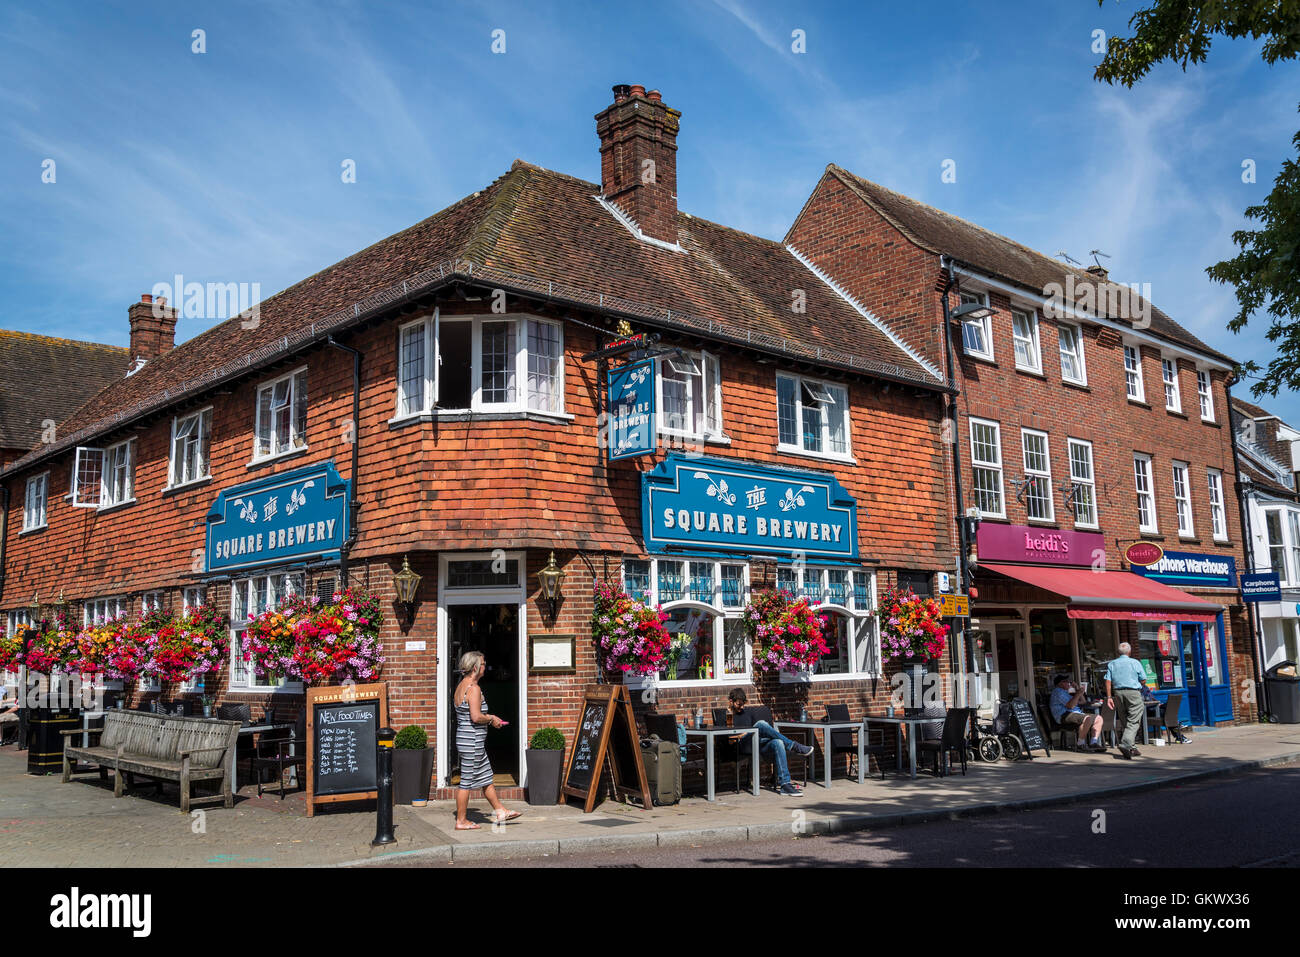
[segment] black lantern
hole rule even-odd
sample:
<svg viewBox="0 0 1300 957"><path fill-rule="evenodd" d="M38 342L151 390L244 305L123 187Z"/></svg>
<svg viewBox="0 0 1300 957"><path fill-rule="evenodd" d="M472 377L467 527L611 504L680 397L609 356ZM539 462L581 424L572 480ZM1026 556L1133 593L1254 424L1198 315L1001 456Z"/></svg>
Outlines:
<svg viewBox="0 0 1300 957"><path fill-rule="evenodd" d="M560 596L565 573L556 563L553 550L546 566L538 572L538 579L541 591L541 596L549 602L551 619L555 619L557 608L557 603Z"/></svg>
<svg viewBox="0 0 1300 957"><path fill-rule="evenodd" d="M41 620L42 607L40 603L38 593L34 592L32 601L28 608L29 618L31 627L38 628Z"/></svg>
<svg viewBox="0 0 1300 957"><path fill-rule="evenodd" d="M398 602L406 608L408 620L413 622L415 597L422 578L410 568L408 557L404 556L402 569L394 576Z"/></svg>

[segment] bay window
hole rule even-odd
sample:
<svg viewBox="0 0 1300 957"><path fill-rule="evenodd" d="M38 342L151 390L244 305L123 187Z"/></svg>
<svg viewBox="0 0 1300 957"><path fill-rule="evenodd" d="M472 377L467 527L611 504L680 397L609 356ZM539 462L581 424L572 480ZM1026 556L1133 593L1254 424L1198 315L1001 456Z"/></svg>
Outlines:
<svg viewBox="0 0 1300 957"><path fill-rule="evenodd" d="M209 452L212 410L208 408L183 417L174 417L172 425L171 455L169 483L172 488L209 477Z"/></svg>
<svg viewBox="0 0 1300 957"><path fill-rule="evenodd" d="M48 491L48 484L49 472L27 479L23 515L22 531L29 531L45 527L47 523Z"/></svg>
<svg viewBox="0 0 1300 957"><path fill-rule="evenodd" d="M777 374L778 448L782 450L846 457L850 454L848 392L845 386L789 375Z"/></svg>
<svg viewBox="0 0 1300 957"><path fill-rule="evenodd" d="M878 623L875 612L875 577L873 572L864 569L806 566L800 571L791 566L777 566L777 587L807 599L816 611L827 620L823 634L828 650L806 675L780 674L782 683L849 677L877 676L880 672L880 657Z"/></svg>
<svg viewBox="0 0 1300 957"><path fill-rule="evenodd" d="M706 352L692 353L683 352L679 355L664 356L656 360L660 432L696 439L722 437L720 373L720 365L717 357Z"/></svg>
<svg viewBox="0 0 1300 957"><path fill-rule="evenodd" d="M972 418L970 423L972 454L973 490L976 507L980 510L981 517L1004 518L1003 481L999 423Z"/></svg>
<svg viewBox="0 0 1300 957"><path fill-rule="evenodd" d="M404 325L399 329L397 419L437 411L457 412L478 411L518 412L527 410L563 414L563 335L561 323L526 317L441 317L437 314Z"/></svg>
<svg viewBox="0 0 1300 957"><path fill-rule="evenodd" d="M1282 585L1289 585L1291 577L1288 570L1287 547L1283 529L1282 509L1269 509L1264 511L1265 519L1265 530L1271 571L1277 574Z"/></svg>
<svg viewBox="0 0 1300 957"><path fill-rule="evenodd" d="M290 598L305 595L305 577L302 572L265 574L235 580L231 585L230 626L230 689L236 691L301 691L301 682L288 680L283 677L275 679L257 675L252 663L243 660L243 636L252 619L266 611L278 608Z"/></svg>
<svg viewBox="0 0 1300 957"><path fill-rule="evenodd" d="M261 385L257 392L254 461L286 454L306 447L307 409L307 371L305 367Z"/></svg>
<svg viewBox="0 0 1300 957"><path fill-rule="evenodd" d="M670 662L660 674L659 680L665 682L733 681L746 679L750 672L750 649L740 612L748 598L748 566L741 562L657 558L623 561L623 591L652 606L659 605L668 616L665 626L672 636Z"/></svg>

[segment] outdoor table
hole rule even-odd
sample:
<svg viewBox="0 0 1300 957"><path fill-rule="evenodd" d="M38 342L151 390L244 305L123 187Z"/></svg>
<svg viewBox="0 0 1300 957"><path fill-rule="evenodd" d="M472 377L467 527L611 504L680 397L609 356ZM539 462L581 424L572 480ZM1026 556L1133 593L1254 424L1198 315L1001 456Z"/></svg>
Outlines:
<svg viewBox="0 0 1300 957"><path fill-rule="evenodd" d="M896 754L901 752L901 734L903 725L909 725L908 738L908 753L911 779L915 780L917 767L916 743L919 730L917 726L924 723L941 722L945 720L945 716L867 716L863 721L864 725L874 723L879 724L892 725L896 726Z"/></svg>
<svg viewBox="0 0 1300 957"><path fill-rule="evenodd" d="M294 724L275 723L251 725L240 728L238 733L240 737L247 735L252 735L267 731L287 729L294 729ZM232 762L232 777L231 784L232 792L237 792L239 786L237 780L237 759ZM295 777L291 782L296 785L296 767L290 771ZM290 744L290 754L294 754L296 745ZM254 748L257 743L254 739Z"/></svg>
<svg viewBox="0 0 1300 957"><path fill-rule="evenodd" d="M687 737L695 736L704 738L706 754L707 800L711 802L715 801L715 740L719 737L729 737L747 735L751 736L752 750L751 770L752 774L752 793L756 796L760 793L759 782L759 744L758 729L754 727L737 727L711 726L702 728L683 728Z"/></svg>
<svg viewBox="0 0 1300 957"><path fill-rule="evenodd" d="M861 721L821 721L810 719L802 720L776 721L775 726L779 732L786 728L804 730L812 732L820 728L823 732L823 786L829 790L831 784L831 732L838 730L845 730L856 732L858 753L858 784L864 783L864 739L865 729Z"/></svg>

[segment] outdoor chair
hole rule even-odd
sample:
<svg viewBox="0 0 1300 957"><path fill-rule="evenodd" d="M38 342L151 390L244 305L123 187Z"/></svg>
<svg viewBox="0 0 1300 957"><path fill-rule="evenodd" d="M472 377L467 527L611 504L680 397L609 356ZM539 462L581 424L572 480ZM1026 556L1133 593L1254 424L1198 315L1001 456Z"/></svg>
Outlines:
<svg viewBox="0 0 1300 957"><path fill-rule="evenodd" d="M966 775L966 747L967 741L966 728L973 709L961 708L949 708L946 713L942 726L941 736L939 740L923 740L918 743L918 763L927 754L934 754L936 776L943 776L945 767L950 766L951 753L957 753L960 759L963 775Z"/></svg>
<svg viewBox="0 0 1300 957"><path fill-rule="evenodd" d="M1050 737L1055 737L1057 749L1068 751L1076 750L1077 735L1069 729L1056 721L1052 715L1050 706L1040 702L1037 708L1039 718Z"/></svg>
<svg viewBox="0 0 1300 957"><path fill-rule="evenodd" d="M251 706L245 702L237 704L224 704L217 707L217 717L222 720L239 720L242 726L247 727L252 723L251 716Z"/></svg>
<svg viewBox="0 0 1300 957"><path fill-rule="evenodd" d="M1116 712L1103 701L1100 710L1101 715L1102 727L1101 731L1103 740L1108 740L1111 747L1117 747L1118 743L1118 735L1116 729Z"/></svg>
<svg viewBox="0 0 1300 957"><path fill-rule="evenodd" d="M678 730L678 723L675 715L647 712L643 717L647 736L657 736L660 740L679 744L683 773L688 762L695 762L698 769L705 758L705 745L701 742L690 742L681 745Z"/></svg>
<svg viewBox="0 0 1300 957"><path fill-rule="evenodd" d="M857 744L854 739L854 732L847 730L835 730L830 733L829 751L823 758L832 762L837 754L844 753L848 755L846 774L851 776L853 764L857 754ZM869 736L863 741L863 755L868 767L864 770L869 771L870 757L874 755L883 780L885 776L884 757L888 750L883 742L884 729L875 732L881 735L881 744L872 744L869 735L873 732L864 727L856 733ZM848 706L843 704L828 704L826 720L830 722L845 722L852 721Z"/></svg>
<svg viewBox="0 0 1300 957"><path fill-rule="evenodd" d="M272 770L276 772L275 780L279 782L279 796L282 801L285 795L284 771L289 768L302 768L298 781L299 787L305 787L308 747L305 724L306 720L306 710L302 709L295 720L292 737L268 737L264 735L256 742L250 761L250 769L257 783L257 793L259 797L263 794L263 771Z"/></svg>
<svg viewBox="0 0 1300 957"><path fill-rule="evenodd" d="M1157 734L1163 734L1168 743L1176 742L1180 734L1181 723L1179 719L1183 693L1169 695L1161 710L1159 719L1154 723L1149 723L1149 729L1155 730Z"/></svg>

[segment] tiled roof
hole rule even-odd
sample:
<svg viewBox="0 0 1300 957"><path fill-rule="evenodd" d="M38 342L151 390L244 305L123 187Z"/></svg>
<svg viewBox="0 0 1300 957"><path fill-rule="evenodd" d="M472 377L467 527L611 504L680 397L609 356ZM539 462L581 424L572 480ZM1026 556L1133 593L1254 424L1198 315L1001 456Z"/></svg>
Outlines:
<svg viewBox="0 0 1300 957"><path fill-rule="evenodd" d="M0 448L31 449L41 441L44 421L61 423L108 385L123 379L129 364L128 349L120 347L0 329Z"/></svg>
<svg viewBox="0 0 1300 957"><path fill-rule="evenodd" d="M1232 403L1235 409L1239 410L1249 417L1253 419L1278 418L1275 414L1268 411L1262 407L1244 400L1236 396L1232 396Z"/></svg>
<svg viewBox="0 0 1300 957"><path fill-rule="evenodd" d="M1099 287L1093 295L1098 300L1104 299L1120 308L1093 310L1115 321L1126 322L1139 313L1141 300L1130 288L1122 284L1102 280L1083 269L1075 268L1005 237L879 185L833 164L827 169L915 244L933 253L945 255L980 272L1040 294L1051 284L1066 285L1068 277L1073 276L1076 290L1083 284L1095 284ZM1150 333L1231 365L1235 361L1204 343L1155 306L1150 304Z"/></svg>
<svg viewBox="0 0 1300 957"><path fill-rule="evenodd" d="M459 276L489 281L510 291L531 292L659 326L930 389L943 388L942 382L817 277L780 244L678 213L680 252L641 242L595 198L600 186L516 160L510 171L481 191L263 301L256 325L234 317L182 344L99 394L60 429L60 442L39 454L51 454L256 368L354 322L368 313ZM805 292L805 312L793 312L795 289ZM36 452L9 468L29 464Z"/></svg>

